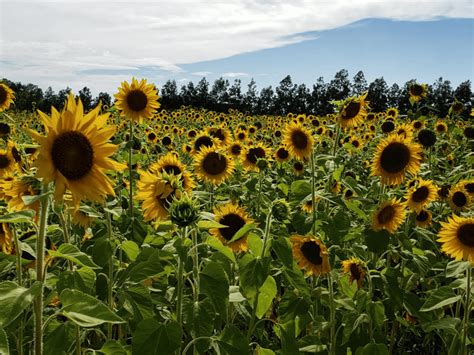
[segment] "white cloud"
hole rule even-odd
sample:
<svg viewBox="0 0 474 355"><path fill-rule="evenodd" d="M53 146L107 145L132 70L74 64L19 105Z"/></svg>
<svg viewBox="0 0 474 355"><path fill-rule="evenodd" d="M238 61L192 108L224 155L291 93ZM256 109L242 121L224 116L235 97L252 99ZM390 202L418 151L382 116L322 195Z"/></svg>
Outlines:
<svg viewBox="0 0 474 355"><path fill-rule="evenodd" d="M0 0L0 70L2 75L12 80L33 82L45 87L50 85L57 89L70 85L75 91L81 88L75 85L87 85L93 89L114 91L122 79L129 79L132 73L146 66L149 80L160 80L166 71L171 76L181 72L180 64L192 63L216 59L251 51L285 45L307 39L299 33L333 28L369 17L415 20L428 20L438 16L455 17L473 16L473 4L471 0L403 0L395 1L351 0L295 0L290 2L281 0L197 1L188 0L160 1L147 0L138 2L105 0L61 1L26 1ZM98 75L105 70L108 75Z"/></svg>
<svg viewBox="0 0 474 355"><path fill-rule="evenodd" d="M203 77L205 77L212 73L208 71L197 71L199 72L195 72L191 73L191 75Z"/></svg>
<svg viewBox="0 0 474 355"><path fill-rule="evenodd" d="M236 78L237 77L248 77L249 75L248 73L240 72L227 72L222 74L222 77Z"/></svg>

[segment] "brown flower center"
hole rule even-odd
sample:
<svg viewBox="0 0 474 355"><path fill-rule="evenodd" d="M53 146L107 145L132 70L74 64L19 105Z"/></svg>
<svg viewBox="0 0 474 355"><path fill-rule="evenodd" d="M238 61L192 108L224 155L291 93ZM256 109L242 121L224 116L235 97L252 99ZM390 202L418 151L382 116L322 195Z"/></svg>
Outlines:
<svg viewBox="0 0 474 355"><path fill-rule="evenodd" d="M301 130L297 130L292 133L291 138L291 139L293 146L299 150L303 150L307 148L308 146L308 138L306 134L302 131Z"/></svg>
<svg viewBox="0 0 474 355"><path fill-rule="evenodd" d="M216 152L209 152L203 160L202 165L202 167L206 174L212 175L213 176L221 174L226 171L227 165L227 160L225 156Z"/></svg>
<svg viewBox="0 0 474 355"><path fill-rule="evenodd" d="M265 152L263 148L260 147L250 148L247 154L247 160L253 164L257 164L256 163L259 158L264 158L265 156Z"/></svg>
<svg viewBox="0 0 474 355"><path fill-rule="evenodd" d="M361 279L362 274L359 267L356 263L351 263L350 266L350 271L353 279L357 280Z"/></svg>
<svg viewBox="0 0 474 355"><path fill-rule="evenodd" d="M231 148L231 153L234 155L240 155L242 148L240 145L236 144L234 144Z"/></svg>
<svg viewBox="0 0 474 355"><path fill-rule="evenodd" d="M412 200L417 203L423 202L429 195L429 190L427 186L421 186L423 187L419 187L412 195Z"/></svg>
<svg viewBox="0 0 474 355"><path fill-rule="evenodd" d="M304 242L300 249L305 258L315 265L321 265L323 261L323 260L320 254L321 250L320 246L314 241L306 241L308 242Z"/></svg>
<svg viewBox="0 0 474 355"><path fill-rule="evenodd" d="M3 169L8 167L10 163L10 160L6 154L0 154L0 169Z"/></svg>
<svg viewBox="0 0 474 355"><path fill-rule="evenodd" d="M405 144L397 142L389 144L383 151L380 157L380 162L382 169L389 173L398 173L404 170L410 161L411 154L409 148Z"/></svg>
<svg viewBox="0 0 474 355"><path fill-rule="evenodd" d="M474 223L467 223L458 228L457 232L457 236L460 242L465 245L469 247L474 247Z"/></svg>
<svg viewBox="0 0 474 355"><path fill-rule="evenodd" d="M418 84L415 84L410 87L410 93L414 96L419 96L423 94L424 90L423 86Z"/></svg>
<svg viewBox="0 0 474 355"><path fill-rule="evenodd" d="M3 85L0 85L0 105L4 104L6 102L7 98L7 92Z"/></svg>
<svg viewBox="0 0 474 355"><path fill-rule="evenodd" d="M289 156L289 152L284 148L279 148L277 152L277 155L279 159L284 160L288 158Z"/></svg>
<svg viewBox="0 0 474 355"><path fill-rule="evenodd" d="M94 154L92 146L88 139L80 132L74 131L70 131L61 134L54 140L51 151L51 157L55 168L61 172L61 174L69 180L79 180L88 174L92 170Z"/></svg>
<svg viewBox="0 0 474 355"><path fill-rule="evenodd" d="M126 98L127 104L128 106L132 111L139 112L146 108L148 101L146 94L143 91L139 90L134 90L130 92L129 93Z"/></svg>
<svg viewBox="0 0 474 355"><path fill-rule="evenodd" d="M178 166L174 165L165 165L163 168L164 171L168 174L178 175L182 173L182 171Z"/></svg>
<svg viewBox="0 0 474 355"><path fill-rule="evenodd" d="M385 207L378 213L377 218L378 222L383 225L388 223L392 220L395 215L395 208L391 205L389 205Z"/></svg>
<svg viewBox="0 0 474 355"><path fill-rule="evenodd" d="M202 136L202 137L197 138L194 144L194 147L196 151L198 151L203 147L212 147L213 143L212 139L210 137L206 136Z"/></svg>
<svg viewBox="0 0 474 355"><path fill-rule="evenodd" d="M344 119L350 119L355 117L359 113L361 106L361 104L362 103L353 101L354 102L350 102L344 109L344 111L342 117Z"/></svg>
<svg viewBox="0 0 474 355"><path fill-rule="evenodd" d="M220 225L221 224L227 226L227 228L219 228L220 233L224 239L228 241L232 239L232 238L245 224L245 220L240 216L236 214L232 213L229 214L225 215L219 220Z"/></svg>
<svg viewBox="0 0 474 355"><path fill-rule="evenodd" d="M11 130L9 125L3 122L0 122L0 135L9 135Z"/></svg>
<svg viewBox="0 0 474 355"><path fill-rule="evenodd" d="M424 221L428 220L429 216L428 212L427 212L423 210L421 212L416 215L416 220L420 222L426 222Z"/></svg>
<svg viewBox="0 0 474 355"><path fill-rule="evenodd" d="M461 207L465 206L467 202L467 198L465 194L463 192L459 191L458 191L454 193L452 197L452 201L457 207Z"/></svg>

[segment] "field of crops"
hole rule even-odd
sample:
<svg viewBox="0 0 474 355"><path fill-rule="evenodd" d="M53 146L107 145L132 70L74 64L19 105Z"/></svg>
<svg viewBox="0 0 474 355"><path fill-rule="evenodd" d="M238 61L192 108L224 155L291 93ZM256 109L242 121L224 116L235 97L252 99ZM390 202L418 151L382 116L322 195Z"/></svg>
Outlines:
<svg viewBox="0 0 474 355"><path fill-rule="evenodd" d="M474 325L470 317L472 306L472 266L474 262L474 120L460 117L466 107L454 98L447 117L438 117L422 109L427 86L415 83L409 87L411 110L403 116L393 107L384 112L372 112L365 94L334 103L334 115L251 116L235 111L220 113L186 107L173 111L160 110L160 98L154 85L134 79L117 90L114 107L97 107L85 113L81 101L70 94L63 109L49 112L19 112L14 109L15 94L4 84L0 84L0 325L0 354L9 354L358 354L467 354L472 347Z"/></svg>

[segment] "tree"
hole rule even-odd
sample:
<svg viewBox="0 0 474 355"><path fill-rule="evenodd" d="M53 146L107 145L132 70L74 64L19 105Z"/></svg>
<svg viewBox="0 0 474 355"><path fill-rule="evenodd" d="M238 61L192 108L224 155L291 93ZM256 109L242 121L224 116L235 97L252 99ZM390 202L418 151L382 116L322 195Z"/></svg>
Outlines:
<svg viewBox="0 0 474 355"><path fill-rule="evenodd" d="M353 78L353 82L351 86L351 95L355 96L359 96L368 90L368 86L363 71L359 71Z"/></svg>
<svg viewBox="0 0 474 355"><path fill-rule="evenodd" d="M380 112L385 111L388 107L388 86L383 77L375 79L369 86L368 91L367 101L368 100L370 104L371 111L376 112Z"/></svg>
<svg viewBox="0 0 474 355"><path fill-rule="evenodd" d="M173 110L178 108L181 106L181 102L176 82L175 80L169 80L161 87L161 95L160 102L163 109Z"/></svg>
<svg viewBox="0 0 474 355"><path fill-rule="evenodd" d="M432 105L439 117L443 117L447 115L450 107L453 101L453 90L451 84L449 80L445 80L441 77L432 85L432 89L429 96L429 101Z"/></svg>
<svg viewBox="0 0 474 355"><path fill-rule="evenodd" d="M388 106L391 107L397 108L399 106L399 102L401 94L401 92L400 88L398 84L394 83L390 88L388 92Z"/></svg>
<svg viewBox="0 0 474 355"><path fill-rule="evenodd" d="M196 106L198 107L209 108L209 106L211 102L211 100L209 92L209 82L203 77L198 83L196 87Z"/></svg>
<svg viewBox="0 0 474 355"><path fill-rule="evenodd" d="M319 77L316 82L313 86L313 91L312 89L309 105L309 112L318 115L323 115L328 114L333 112L333 105L329 103L328 88L328 84L325 83L323 77Z"/></svg>
<svg viewBox="0 0 474 355"><path fill-rule="evenodd" d="M294 97L292 102L290 106L290 112L297 113L308 113L309 103L311 97L309 89L307 88L305 84L300 84L295 91Z"/></svg>
<svg viewBox="0 0 474 355"><path fill-rule="evenodd" d="M112 98L111 97L108 93L104 92L100 92L93 102L93 107L95 107L100 103L101 103L103 108L107 107L107 108L111 106L112 102Z"/></svg>
<svg viewBox="0 0 474 355"><path fill-rule="evenodd" d="M191 106L195 105L196 102L197 92L193 82L189 82L187 85L183 85L181 88L180 94L183 105L187 105Z"/></svg>
<svg viewBox="0 0 474 355"><path fill-rule="evenodd" d="M229 92L229 105L234 109L236 109L240 111L242 109L243 101L243 97L241 89L241 80L239 79L235 79L233 85L230 87Z"/></svg>
<svg viewBox="0 0 474 355"><path fill-rule="evenodd" d="M291 75L287 75L286 77L281 80L278 87L276 87L276 97L274 103L276 113L283 115L289 113L291 110L291 106L295 98L295 94L297 86L292 83Z"/></svg>
<svg viewBox="0 0 474 355"><path fill-rule="evenodd" d="M87 87L85 87L79 91L78 95L82 102L84 109L85 112L89 111L92 107L93 98L90 89Z"/></svg>
<svg viewBox="0 0 474 355"><path fill-rule="evenodd" d="M455 89L454 93L454 97L465 105L465 109L463 112L463 116L466 118L470 117L470 113L474 99L473 94L471 88L471 84L470 79L459 84L459 86Z"/></svg>
<svg viewBox="0 0 474 355"><path fill-rule="evenodd" d="M264 88L263 88L260 93L255 111L255 113L260 114L272 114L275 112L274 103L274 92L271 86L268 87Z"/></svg>
<svg viewBox="0 0 474 355"><path fill-rule="evenodd" d="M350 82L348 78L348 70L343 69L336 73L334 78L329 84L327 88L327 94L330 100L342 100L348 97L350 93Z"/></svg>
<svg viewBox="0 0 474 355"><path fill-rule="evenodd" d="M229 108L229 95L227 91L229 87L229 82L221 77L216 79L210 91L211 109L215 110L220 112L225 111Z"/></svg>
<svg viewBox="0 0 474 355"><path fill-rule="evenodd" d="M243 112L248 113L253 113L255 110L257 106L258 100L256 86L255 80L252 78L247 87L247 91L245 94L243 98L243 106L242 108Z"/></svg>

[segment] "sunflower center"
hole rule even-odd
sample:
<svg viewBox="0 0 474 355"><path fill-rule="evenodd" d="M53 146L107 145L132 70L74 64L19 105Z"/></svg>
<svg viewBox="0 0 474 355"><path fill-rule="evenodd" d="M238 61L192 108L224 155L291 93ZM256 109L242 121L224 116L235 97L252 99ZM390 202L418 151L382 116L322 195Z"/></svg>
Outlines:
<svg viewBox="0 0 474 355"><path fill-rule="evenodd" d="M0 122L0 135L9 135L11 130L9 125L3 122Z"/></svg>
<svg viewBox="0 0 474 355"><path fill-rule="evenodd" d="M212 136L219 139L220 141L224 141L225 139L225 135L222 129L220 128L212 132L211 133Z"/></svg>
<svg viewBox="0 0 474 355"><path fill-rule="evenodd" d="M459 191L458 191L453 194L452 199L453 203L458 207L462 207L466 205L467 201L467 198L463 192Z"/></svg>
<svg viewBox="0 0 474 355"><path fill-rule="evenodd" d="M212 140L210 137L206 136L203 136L196 139L194 146L195 150L198 151L204 146L205 147L211 147L213 144Z"/></svg>
<svg viewBox="0 0 474 355"><path fill-rule="evenodd" d="M359 280L361 277L361 273L357 264L353 263L350 266L350 271L353 278L354 279Z"/></svg>
<svg viewBox="0 0 474 355"><path fill-rule="evenodd" d="M5 88L1 85L0 86L0 104L4 104L2 103L6 102L7 98L7 92Z"/></svg>
<svg viewBox="0 0 474 355"><path fill-rule="evenodd" d="M422 86L418 84L415 84L411 86L410 91L412 95L417 96L421 96L424 91L423 86Z"/></svg>
<svg viewBox="0 0 474 355"><path fill-rule="evenodd" d="M205 172L210 175L218 175L226 171L227 166L227 162L226 158L222 155L216 152L209 152L211 153L207 154L202 163L202 167Z"/></svg>
<svg viewBox="0 0 474 355"><path fill-rule="evenodd" d="M167 165L163 167L163 170L168 174L178 175L182 173L181 169L178 166L174 165Z"/></svg>
<svg viewBox="0 0 474 355"><path fill-rule="evenodd" d="M424 221L428 220L429 216L428 212L427 212L423 210L421 212L416 215L416 220L420 222L426 222Z"/></svg>
<svg viewBox="0 0 474 355"><path fill-rule="evenodd" d="M162 144L166 146L171 144L171 138L167 136L166 136L162 138Z"/></svg>
<svg viewBox="0 0 474 355"><path fill-rule="evenodd" d="M315 265L321 265L323 261L322 257L320 255L321 249L319 245L316 242L312 241L308 241L303 244L300 249L305 258Z"/></svg>
<svg viewBox="0 0 474 355"><path fill-rule="evenodd" d="M408 164L410 160L410 150L404 143L395 142L388 145L383 151L380 158L380 162L381 166L386 172L391 173L398 173L405 169Z"/></svg>
<svg viewBox="0 0 474 355"><path fill-rule="evenodd" d="M295 162L294 165L295 170L299 171L303 170L304 166L303 164L299 162Z"/></svg>
<svg viewBox="0 0 474 355"><path fill-rule="evenodd" d="M283 160L288 158L289 157L289 153L286 149L282 148L280 148L277 152L277 154L278 158Z"/></svg>
<svg viewBox="0 0 474 355"><path fill-rule="evenodd" d="M2 169L8 167L10 163L10 160L7 155L3 154L0 154L0 169Z"/></svg>
<svg viewBox="0 0 474 355"><path fill-rule="evenodd" d="M425 186L423 186L419 188L412 194L412 199L413 201L418 203L424 201L429 195L429 189Z"/></svg>
<svg viewBox="0 0 474 355"><path fill-rule="evenodd" d="M306 149L308 145L308 138L306 134L302 131L298 130L294 132L293 131L291 138L293 144L297 149L302 150Z"/></svg>
<svg viewBox="0 0 474 355"><path fill-rule="evenodd" d="M474 183L466 183L464 186L466 190L470 193L474 193Z"/></svg>
<svg viewBox="0 0 474 355"><path fill-rule="evenodd" d="M345 107L344 111L344 115L341 117L344 119L349 119L353 118L359 113L361 106L360 102L351 102Z"/></svg>
<svg viewBox="0 0 474 355"><path fill-rule="evenodd" d="M88 139L81 133L76 131L75 131L70 131L61 134L54 140L51 151L52 162L55 168L61 172L61 174L69 180L79 180L89 173L92 170L94 154L92 146Z"/></svg>
<svg viewBox="0 0 474 355"><path fill-rule="evenodd" d="M465 224L458 228L457 232L457 236L461 243L469 247L474 247L474 223L467 223L469 224Z"/></svg>
<svg viewBox="0 0 474 355"><path fill-rule="evenodd" d="M227 228L219 228L219 230L224 239L228 241L232 239L232 238L245 224L245 220L240 216L236 214L232 213L229 214L225 215L219 220L220 225L221 224L227 226Z"/></svg>
<svg viewBox="0 0 474 355"><path fill-rule="evenodd" d="M378 222L383 225L391 221L393 218L395 214L395 208L392 206L390 205L385 207L378 213L377 218Z"/></svg>
<svg viewBox="0 0 474 355"><path fill-rule="evenodd" d="M265 156L265 152L263 148L259 147L257 147L249 149L247 156L247 160L251 162L252 164L256 164L258 159L260 158L264 158Z"/></svg>
<svg viewBox="0 0 474 355"><path fill-rule="evenodd" d="M241 148L242 150L241 146L236 144L232 146L231 151L233 155L239 155L241 152Z"/></svg>
<svg viewBox="0 0 474 355"><path fill-rule="evenodd" d="M128 94L126 99L128 107L133 111L137 112L141 111L146 108L148 101L146 94L143 91L139 90L133 90Z"/></svg>

